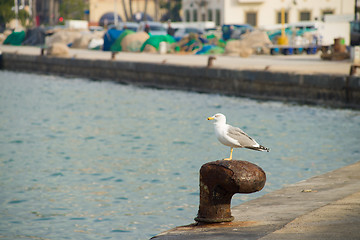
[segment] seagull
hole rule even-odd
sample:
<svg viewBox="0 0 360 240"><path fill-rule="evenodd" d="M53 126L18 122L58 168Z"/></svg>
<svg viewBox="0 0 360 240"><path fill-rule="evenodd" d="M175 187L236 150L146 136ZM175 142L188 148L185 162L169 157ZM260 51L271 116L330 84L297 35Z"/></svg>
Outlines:
<svg viewBox="0 0 360 240"><path fill-rule="evenodd" d="M269 148L267 148L259 144L251 137L239 128L226 124L226 116L220 113L218 113L213 116L206 119L209 120L215 120L214 125L215 133L218 140L223 144L231 148L230 153L230 157L223 160L232 160L233 148L246 148L259 151L265 151L269 152Z"/></svg>

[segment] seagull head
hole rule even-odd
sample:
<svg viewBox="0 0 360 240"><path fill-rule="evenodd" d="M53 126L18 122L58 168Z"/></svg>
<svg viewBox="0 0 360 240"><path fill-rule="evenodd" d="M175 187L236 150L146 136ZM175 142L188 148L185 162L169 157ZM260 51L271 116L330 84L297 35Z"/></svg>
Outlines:
<svg viewBox="0 0 360 240"><path fill-rule="evenodd" d="M224 124L226 123L226 119L225 115L221 114L222 113L218 113L213 116L212 117L208 117L207 120L215 120L215 124L220 123L220 124Z"/></svg>

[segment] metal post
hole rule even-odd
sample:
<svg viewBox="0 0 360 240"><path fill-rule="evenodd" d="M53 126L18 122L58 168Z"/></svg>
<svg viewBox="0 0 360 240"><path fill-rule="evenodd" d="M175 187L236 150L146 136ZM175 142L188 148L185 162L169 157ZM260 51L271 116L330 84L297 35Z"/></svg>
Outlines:
<svg viewBox="0 0 360 240"><path fill-rule="evenodd" d="M18 0L14 0L14 8L16 17L15 30L18 28L18 9L19 11L18 6Z"/></svg>
<svg viewBox="0 0 360 240"><path fill-rule="evenodd" d="M285 25L284 27L285 21L285 11L284 6L281 10L281 26L282 24L281 32L281 36L284 37L285 37Z"/></svg>
<svg viewBox="0 0 360 240"><path fill-rule="evenodd" d="M49 13L48 11L49 17L49 25L52 26L55 24L54 17L54 0L50 0L49 3Z"/></svg>
<svg viewBox="0 0 360 240"><path fill-rule="evenodd" d="M154 2L155 6L155 21L158 21L159 20L158 13L159 9L158 4L158 0L154 0L155 4Z"/></svg>
<svg viewBox="0 0 360 240"><path fill-rule="evenodd" d="M117 28L118 23L117 8L117 0L114 0L114 24Z"/></svg>
<svg viewBox="0 0 360 240"><path fill-rule="evenodd" d="M171 21L171 14L172 16L171 7L171 2L172 1L168 0L167 4L168 8L169 18Z"/></svg>
<svg viewBox="0 0 360 240"><path fill-rule="evenodd" d="M285 9L283 6L281 9L281 26L282 24L281 31L281 35L278 39L278 41L277 39L279 45L288 45L288 39L285 32Z"/></svg>
<svg viewBox="0 0 360 240"><path fill-rule="evenodd" d="M29 0L29 5L28 3L29 7L29 16L31 20L32 18L32 0Z"/></svg>

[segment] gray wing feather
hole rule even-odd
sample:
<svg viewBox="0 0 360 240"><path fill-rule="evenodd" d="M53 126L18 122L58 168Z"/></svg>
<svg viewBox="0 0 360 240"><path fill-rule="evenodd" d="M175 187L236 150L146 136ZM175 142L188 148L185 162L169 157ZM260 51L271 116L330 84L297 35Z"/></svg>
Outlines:
<svg viewBox="0 0 360 240"><path fill-rule="evenodd" d="M257 142L243 131L239 128L235 127L229 125L229 127L227 135L232 138L237 140L241 146L245 147L252 146L256 144L257 144Z"/></svg>

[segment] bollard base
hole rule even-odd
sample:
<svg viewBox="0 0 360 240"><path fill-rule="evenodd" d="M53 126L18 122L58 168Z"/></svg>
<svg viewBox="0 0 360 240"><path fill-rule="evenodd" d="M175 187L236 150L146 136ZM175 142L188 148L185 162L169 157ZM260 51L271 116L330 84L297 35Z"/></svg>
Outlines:
<svg viewBox="0 0 360 240"><path fill-rule="evenodd" d="M206 218L196 217L194 220L198 222L207 223L215 223L228 222L232 222L234 219L234 217L232 216L228 218L215 218L217 219Z"/></svg>

